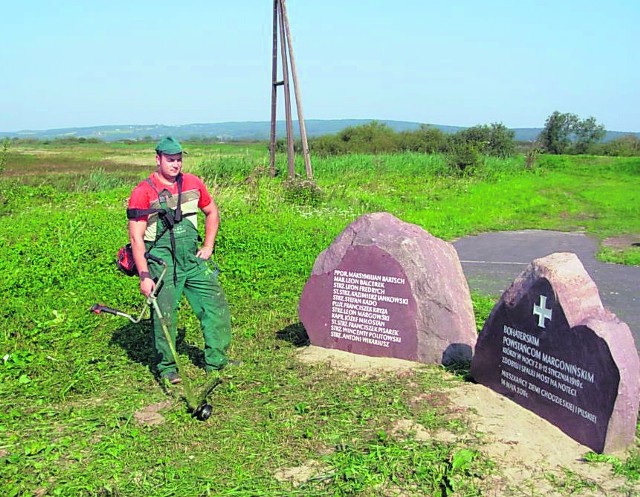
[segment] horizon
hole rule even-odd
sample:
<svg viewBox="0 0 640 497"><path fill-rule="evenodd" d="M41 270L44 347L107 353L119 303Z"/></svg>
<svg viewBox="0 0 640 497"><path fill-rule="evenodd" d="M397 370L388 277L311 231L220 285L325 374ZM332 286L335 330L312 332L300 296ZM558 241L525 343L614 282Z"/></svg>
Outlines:
<svg viewBox="0 0 640 497"><path fill-rule="evenodd" d="M270 120L236 121L197 122L178 124L152 123L102 124L82 126L71 126L37 129L28 129L12 130L8 131L0 130L0 134L7 136L13 133L19 134L32 132L37 133L98 128L115 128L138 127L170 127L168 128L210 125L239 124L270 124ZM305 118L305 123L313 121L329 122L346 121L363 121L392 122L412 124L422 124L436 127L459 128L468 128L473 126L463 126L453 124L431 123L393 119L356 118L319 119L309 118ZM540 130L544 128L544 123L540 126L532 126L528 127L518 126L506 128L513 130ZM640 131L630 130L619 130L606 128L606 132L617 133L640 134ZM487 123L480 123L473 125L478 126L492 124L492 121ZM278 119L276 124L285 124L284 120ZM293 119L293 123L298 123L297 119Z"/></svg>

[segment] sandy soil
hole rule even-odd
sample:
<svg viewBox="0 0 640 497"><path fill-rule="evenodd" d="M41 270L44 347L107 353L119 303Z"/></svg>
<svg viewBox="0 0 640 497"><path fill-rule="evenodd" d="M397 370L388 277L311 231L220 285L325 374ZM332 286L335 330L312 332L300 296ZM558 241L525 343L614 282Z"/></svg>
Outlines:
<svg viewBox="0 0 640 497"><path fill-rule="evenodd" d="M617 249L627 249L634 246L640 246L640 234L629 234L620 236L608 238L602 241L603 246L612 248Z"/></svg>
<svg viewBox="0 0 640 497"><path fill-rule="evenodd" d="M497 473L487 485L486 496L544 496L548 497L572 495L589 496L640 496L640 482L632 487L622 478L614 475L609 464L595 464L586 462L583 458L589 449L570 438L557 428L541 418L480 384L463 383L446 391L452 410L458 413L462 412L481 440L480 451L497 464ZM310 346L301 350L299 357L301 361L309 363L324 362L336 368L365 373L370 372L412 370L424 366L418 363L394 359L368 357ZM399 429L413 431L417 437L435 436L440 439L453 436L445 433L431 434L407 420L403 427L401 422ZM298 468L307 472L309 468ZM584 483L589 483L589 489Z"/></svg>
<svg viewBox="0 0 640 497"><path fill-rule="evenodd" d="M160 412L164 409L171 408L172 402L167 400L162 402L146 406L140 409L133 414L138 423L151 426L155 425L164 424L165 419Z"/></svg>

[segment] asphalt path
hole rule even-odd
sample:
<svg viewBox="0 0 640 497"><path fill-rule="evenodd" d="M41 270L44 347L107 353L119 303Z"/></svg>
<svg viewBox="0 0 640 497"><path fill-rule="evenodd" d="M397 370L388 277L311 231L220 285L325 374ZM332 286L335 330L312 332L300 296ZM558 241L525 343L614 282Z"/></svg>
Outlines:
<svg viewBox="0 0 640 497"><path fill-rule="evenodd" d="M575 253L598 288L603 305L629 326L634 337L636 347L640 352L640 310L638 306L640 290L640 267L604 263L594 259L599 246L597 240L582 233L569 233L539 230L527 230L510 232L495 232L462 238L452 243L457 251L471 291L499 297L532 260L558 252L570 252Z"/></svg>

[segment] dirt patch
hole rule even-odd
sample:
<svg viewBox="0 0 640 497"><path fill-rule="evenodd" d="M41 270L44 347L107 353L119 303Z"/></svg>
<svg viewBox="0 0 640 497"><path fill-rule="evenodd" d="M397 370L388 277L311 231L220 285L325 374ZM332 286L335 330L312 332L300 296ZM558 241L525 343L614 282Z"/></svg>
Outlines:
<svg viewBox="0 0 640 497"><path fill-rule="evenodd" d="M172 403L169 401L165 401L147 406L135 412L134 417L138 423L150 426L157 425L164 423L165 419L160 413L161 410L170 407Z"/></svg>
<svg viewBox="0 0 640 497"><path fill-rule="evenodd" d="M526 488L528 495L560 496L570 494L597 496L617 496L640 495L640 485L631 489L626 487L625 479L613 475L609 465L588 463L584 457L591 449L580 444L546 421L508 399L481 385L466 383L449 390L449 397L454 405L467 408L467 417L474 431L482 436L483 442L480 450L500 466L500 473L495 483L497 493L489 495L521 495ZM581 487L583 491L577 491L577 487ZM556 490L559 485L563 491Z"/></svg>
<svg viewBox="0 0 640 497"><path fill-rule="evenodd" d="M322 464L313 460L311 460L306 463L298 467L288 468L277 471L273 476L279 481L286 481L291 483L295 488L313 477L327 470Z"/></svg>
<svg viewBox="0 0 640 497"><path fill-rule="evenodd" d="M326 349L314 346L309 346L301 350L298 357L301 361L309 364L320 363L327 363L334 368L357 372L368 373L374 373L382 371L408 371L417 369L424 365L414 362L400 359L371 357L349 353L341 350Z"/></svg>
<svg viewBox="0 0 640 497"><path fill-rule="evenodd" d="M611 237L603 240L602 245L605 247L622 250L627 249L633 247L640 247L640 234L629 234L621 236Z"/></svg>
<svg viewBox="0 0 640 497"><path fill-rule="evenodd" d="M461 383L443 392L449 403L449 409L458 417L462 415L471 426L478 450L496 464L496 473L487 484L487 496L541 496L550 497L572 495L603 497L626 497L640 494L640 483L631 486L626 480L613 474L610 465L589 463L583 458L591 449L580 444L543 419L506 398L481 385L469 383ZM311 346L301 350L300 359L309 363L324 362L337 369L371 373L408 371L420 368L423 364L395 359L369 357ZM403 420L398 422L393 431L397 433L410 432L421 439L431 437L453 443L467 443L459 435L444 432L432 433L413 421Z"/></svg>

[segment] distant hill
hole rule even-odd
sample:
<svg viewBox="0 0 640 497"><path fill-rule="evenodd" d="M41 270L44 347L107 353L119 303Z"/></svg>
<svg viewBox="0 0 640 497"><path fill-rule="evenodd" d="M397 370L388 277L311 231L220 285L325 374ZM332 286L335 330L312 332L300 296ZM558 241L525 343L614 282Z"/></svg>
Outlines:
<svg viewBox="0 0 640 497"><path fill-rule="evenodd" d="M214 137L220 141L255 141L268 140L270 135L270 122L266 121L247 122L201 123L171 126L163 125L112 125L41 130L25 130L13 132L0 132L0 137L19 138L29 138L41 140L70 137L79 138L94 138L107 141L154 139L164 136L173 136L179 139L200 138L210 138ZM318 120L305 120L308 137L339 133L345 128L370 123L372 119ZM396 131L409 131L418 129L421 123L404 121L378 120ZM519 141L534 141L542 129L538 128L514 128L515 139ZM608 131L604 141L609 141L628 134L634 134L640 138L640 133ZM429 124L446 133L454 133L466 127ZM282 139L286 134L284 121L278 121L277 126L277 136ZM299 137L298 122L294 122L294 134Z"/></svg>

